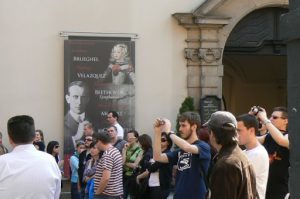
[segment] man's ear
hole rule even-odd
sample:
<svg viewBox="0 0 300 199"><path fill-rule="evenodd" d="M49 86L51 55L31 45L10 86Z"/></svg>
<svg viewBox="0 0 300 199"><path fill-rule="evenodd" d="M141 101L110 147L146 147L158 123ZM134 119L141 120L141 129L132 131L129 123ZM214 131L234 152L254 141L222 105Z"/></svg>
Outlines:
<svg viewBox="0 0 300 199"><path fill-rule="evenodd" d="M254 127L251 127L250 129L251 133L254 133L252 134L256 135L256 132Z"/></svg>
<svg viewBox="0 0 300 199"><path fill-rule="evenodd" d="M287 118L283 119L285 120L285 124L288 125L288 119Z"/></svg>
<svg viewBox="0 0 300 199"><path fill-rule="evenodd" d="M65 96L65 98L68 104L70 104L70 97L67 93Z"/></svg>
<svg viewBox="0 0 300 199"><path fill-rule="evenodd" d="M191 126L192 130L193 131L197 132L197 126L198 125L194 124Z"/></svg>
<svg viewBox="0 0 300 199"><path fill-rule="evenodd" d="M9 134L8 133L8 138L10 145L12 145L14 148L15 144L11 138Z"/></svg>

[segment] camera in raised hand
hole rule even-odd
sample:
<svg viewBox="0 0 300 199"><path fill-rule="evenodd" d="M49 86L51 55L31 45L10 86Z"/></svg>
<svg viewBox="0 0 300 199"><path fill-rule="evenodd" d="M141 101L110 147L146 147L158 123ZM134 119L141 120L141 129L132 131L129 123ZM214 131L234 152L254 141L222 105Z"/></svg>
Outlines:
<svg viewBox="0 0 300 199"><path fill-rule="evenodd" d="M264 111L263 110L260 106L253 106L251 109L251 112L256 116L260 111Z"/></svg>

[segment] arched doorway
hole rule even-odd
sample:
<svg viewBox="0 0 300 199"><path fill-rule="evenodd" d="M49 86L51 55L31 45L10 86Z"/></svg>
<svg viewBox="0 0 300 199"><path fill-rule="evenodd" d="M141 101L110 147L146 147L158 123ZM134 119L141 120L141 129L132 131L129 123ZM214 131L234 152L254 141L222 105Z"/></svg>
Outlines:
<svg viewBox="0 0 300 199"><path fill-rule="evenodd" d="M247 112L251 106L258 105L264 107L269 111L276 106L287 106L287 71L286 44L280 39L279 20L280 15L289 11L284 8L265 8L253 11L242 19L234 28L227 39L223 55L224 74L222 83L223 87L223 96L226 104L226 108L237 115Z"/></svg>
<svg viewBox="0 0 300 199"><path fill-rule="evenodd" d="M266 107L268 112L272 106L287 105L286 94L286 69L285 44L281 42L278 27L278 18L280 14L287 11L288 1L284 0L259 0L255 1L249 0L242 1L230 0L212 0L210 1L205 1L196 9L192 12L188 13L174 13L173 16L178 20L179 24L186 28L187 32L187 46L184 50L187 61L187 94L194 98L195 107L201 111L201 101L207 96L214 96L223 101L228 111L238 114L247 112L250 106L257 104ZM249 40L244 38L244 34L240 34L239 42L242 37L246 41L242 47L240 42L232 43L236 39L235 34L238 27L242 30L250 31L257 26L261 26L262 32L255 31L248 35ZM256 60L259 60L266 65L261 73L255 73L262 68L257 64ZM251 24L250 21L255 22L258 16L262 19L260 24ZM260 40L252 40L251 35L255 37L259 36ZM240 93L237 91L248 91L248 92ZM237 25L246 22L243 26ZM245 94L254 93L250 96ZM271 74L267 73L269 71L273 72ZM249 81L249 85L245 84Z"/></svg>

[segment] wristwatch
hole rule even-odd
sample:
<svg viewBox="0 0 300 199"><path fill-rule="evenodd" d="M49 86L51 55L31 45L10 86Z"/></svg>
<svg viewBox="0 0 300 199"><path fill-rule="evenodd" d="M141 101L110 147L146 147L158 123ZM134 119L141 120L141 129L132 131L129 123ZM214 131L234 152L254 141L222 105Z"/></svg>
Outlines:
<svg viewBox="0 0 300 199"><path fill-rule="evenodd" d="M172 132L166 133L168 138L170 139L172 138L170 138L171 134L177 135L175 133L171 131Z"/></svg>
<svg viewBox="0 0 300 199"><path fill-rule="evenodd" d="M272 122L268 119L264 120L266 121L263 121L264 126L265 125L269 123L270 123Z"/></svg>

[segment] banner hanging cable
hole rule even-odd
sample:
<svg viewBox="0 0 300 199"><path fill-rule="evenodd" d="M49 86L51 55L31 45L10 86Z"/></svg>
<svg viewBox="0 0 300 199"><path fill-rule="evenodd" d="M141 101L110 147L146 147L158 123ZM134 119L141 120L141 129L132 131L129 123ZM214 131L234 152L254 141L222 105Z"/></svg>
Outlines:
<svg viewBox="0 0 300 199"><path fill-rule="evenodd" d="M60 33L59 31L59 36L62 37L116 37L127 38L131 38L133 40L138 39L138 34L134 33L110 33L92 32L85 32L67 31L61 31Z"/></svg>

